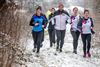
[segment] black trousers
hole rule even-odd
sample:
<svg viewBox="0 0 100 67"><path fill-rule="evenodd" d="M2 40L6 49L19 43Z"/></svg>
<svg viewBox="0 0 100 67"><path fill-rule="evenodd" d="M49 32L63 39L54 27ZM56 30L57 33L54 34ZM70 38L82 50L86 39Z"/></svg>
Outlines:
<svg viewBox="0 0 100 67"><path fill-rule="evenodd" d="M54 46L51 44L55 43L55 29L48 29L49 37L50 43L50 47Z"/></svg>
<svg viewBox="0 0 100 67"><path fill-rule="evenodd" d="M44 29L43 29L42 33L43 31L42 36L41 45L44 40Z"/></svg>
<svg viewBox="0 0 100 67"><path fill-rule="evenodd" d="M77 51L78 41L80 33L79 31L71 31L71 34L73 38L73 50L76 51Z"/></svg>
<svg viewBox="0 0 100 67"><path fill-rule="evenodd" d="M86 55L86 50L87 52L88 53L89 53L91 45L91 34L82 34L81 37L82 37L83 45L83 51Z"/></svg>
<svg viewBox="0 0 100 67"><path fill-rule="evenodd" d="M65 30L56 30L57 40L57 48L58 50L60 46L60 49L62 49L64 42L65 34Z"/></svg>
<svg viewBox="0 0 100 67"><path fill-rule="evenodd" d="M34 48L37 48L37 54L40 50L40 46L41 44L43 31L37 32L32 31L32 34L34 42Z"/></svg>

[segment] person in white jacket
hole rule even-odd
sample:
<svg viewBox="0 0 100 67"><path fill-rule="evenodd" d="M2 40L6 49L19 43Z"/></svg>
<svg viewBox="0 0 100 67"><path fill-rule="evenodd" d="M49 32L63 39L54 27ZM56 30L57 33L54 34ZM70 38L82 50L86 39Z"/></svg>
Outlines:
<svg viewBox="0 0 100 67"><path fill-rule="evenodd" d="M80 33L78 28L77 27L78 24L81 17L78 15L78 8L76 7L73 8L73 13L70 18L71 29L70 29L72 37L73 37L73 53L77 54L77 51L78 41Z"/></svg>
<svg viewBox="0 0 100 67"><path fill-rule="evenodd" d="M59 8L54 14L54 21L55 19L54 23L57 37L57 44L56 51L58 51L62 52L62 50L64 42L65 33L66 29L67 19L69 18L69 14L63 9L64 7L65 6L61 3L60 2L58 8Z"/></svg>
<svg viewBox="0 0 100 67"><path fill-rule="evenodd" d="M78 22L78 27L80 30L83 44L83 53L84 53L83 57L88 57L86 56L91 57L90 49L91 47L91 36L92 38L91 34L95 34L94 30L93 32L94 23L92 19L89 15L89 10L84 10L84 14L83 19L82 17L79 23Z"/></svg>

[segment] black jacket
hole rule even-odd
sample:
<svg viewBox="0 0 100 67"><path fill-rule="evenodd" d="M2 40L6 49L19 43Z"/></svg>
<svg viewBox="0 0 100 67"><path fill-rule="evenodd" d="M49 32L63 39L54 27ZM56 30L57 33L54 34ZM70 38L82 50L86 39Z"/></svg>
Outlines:
<svg viewBox="0 0 100 67"><path fill-rule="evenodd" d="M49 23L48 29L54 29L54 23L53 25L51 20ZM49 20L53 18L54 16L55 15L51 13L49 16Z"/></svg>

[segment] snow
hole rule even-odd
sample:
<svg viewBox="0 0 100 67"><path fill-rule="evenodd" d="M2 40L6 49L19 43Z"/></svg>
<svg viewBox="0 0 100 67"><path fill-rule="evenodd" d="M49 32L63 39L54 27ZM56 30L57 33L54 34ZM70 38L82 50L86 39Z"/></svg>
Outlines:
<svg viewBox="0 0 100 67"><path fill-rule="evenodd" d="M29 62L30 61L25 62L25 65L28 67L99 67L100 65L100 58L94 57L94 55L90 58L84 58L82 57L83 53L82 47L83 47L81 40L81 38L79 39L78 54L73 54L72 51L73 51L72 48L73 48L72 41L73 41L72 37L70 33L70 26L68 23L67 27L65 41L63 49L63 52L62 53L56 52L56 44L52 47L54 48L50 48L49 45L49 36L47 35L45 36L45 40L43 44L43 48L42 46L39 56L39 57L34 56L36 55L36 54L32 52L33 46L33 40L31 39L29 39L26 47L26 51L25 52L26 56L29 55L31 56L26 57L31 61ZM91 54L94 49L93 47L91 50ZM57 55L54 54L57 53Z"/></svg>

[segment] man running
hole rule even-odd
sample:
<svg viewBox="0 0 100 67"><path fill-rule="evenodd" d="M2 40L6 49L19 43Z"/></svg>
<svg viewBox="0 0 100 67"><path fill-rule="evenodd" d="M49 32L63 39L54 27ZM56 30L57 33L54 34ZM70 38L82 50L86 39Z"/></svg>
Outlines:
<svg viewBox="0 0 100 67"><path fill-rule="evenodd" d="M54 23L56 32L57 38L57 44L56 51L58 51L62 52L62 50L64 42L65 33L66 29L67 19L69 18L69 14L64 10L64 5L61 3L60 2L58 8L59 8L54 14L55 25Z"/></svg>

